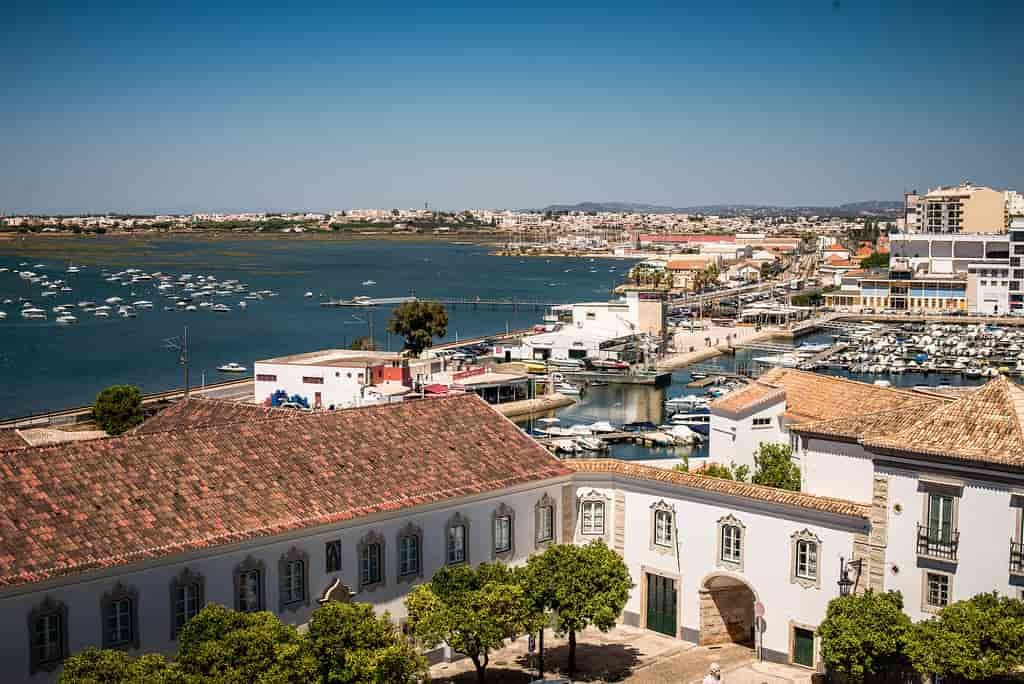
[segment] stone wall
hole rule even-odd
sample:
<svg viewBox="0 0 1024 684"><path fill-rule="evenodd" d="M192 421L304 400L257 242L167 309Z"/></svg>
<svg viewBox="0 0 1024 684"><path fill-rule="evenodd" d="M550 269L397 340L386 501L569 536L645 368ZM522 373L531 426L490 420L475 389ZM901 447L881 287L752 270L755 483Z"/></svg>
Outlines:
<svg viewBox="0 0 1024 684"><path fill-rule="evenodd" d="M854 591L859 593L870 589L875 592L884 592L888 518L888 496L889 482L886 476L875 475L873 482L872 503L870 516L871 526L869 534L857 534L854 539L852 560L862 560L862 572Z"/></svg>
<svg viewBox="0 0 1024 684"><path fill-rule="evenodd" d="M747 588L740 586L700 591L700 646L727 643L750 643L754 619L753 610L754 598L752 592Z"/></svg>

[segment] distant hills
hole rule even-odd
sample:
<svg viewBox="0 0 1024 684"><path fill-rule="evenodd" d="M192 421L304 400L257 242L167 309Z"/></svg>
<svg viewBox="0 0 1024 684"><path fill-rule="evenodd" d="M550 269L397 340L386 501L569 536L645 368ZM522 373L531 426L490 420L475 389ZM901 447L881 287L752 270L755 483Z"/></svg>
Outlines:
<svg viewBox="0 0 1024 684"><path fill-rule="evenodd" d="M894 216L903 210L903 201L871 200L843 204L834 206L792 206L733 204L720 204L677 207L639 203L611 201L607 202L582 202L575 204L555 204L545 207L539 211L558 213L565 212L589 212L682 213L732 216L785 215L878 216Z"/></svg>

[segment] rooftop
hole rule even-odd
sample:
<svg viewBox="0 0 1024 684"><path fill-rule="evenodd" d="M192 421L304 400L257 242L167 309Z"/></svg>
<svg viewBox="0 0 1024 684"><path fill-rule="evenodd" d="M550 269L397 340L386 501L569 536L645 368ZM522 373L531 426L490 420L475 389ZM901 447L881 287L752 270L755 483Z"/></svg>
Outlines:
<svg viewBox="0 0 1024 684"><path fill-rule="evenodd" d="M489 492L572 473L541 446L473 394L448 397L320 413L297 413L282 419L267 418L202 427L181 428L44 447L25 447L8 451L0 461L0 586L23 584L200 549L360 518L365 515ZM177 413L186 418L194 408Z"/></svg>
<svg viewBox="0 0 1024 684"><path fill-rule="evenodd" d="M869 515L869 506L842 499L820 496L678 471L613 459L569 459L564 464L577 473L608 474L635 480L652 481L680 487L705 491L770 503L866 519Z"/></svg>
<svg viewBox="0 0 1024 684"><path fill-rule="evenodd" d="M28 442L20 436L19 431L15 429L2 429L0 432L0 451L22 447L26 446Z"/></svg>
<svg viewBox="0 0 1024 684"><path fill-rule="evenodd" d="M342 349L330 349L290 355L257 361L257 363L266 363L311 366L337 366L344 367L369 363L379 363L396 361L401 358L401 354L397 352L382 352Z"/></svg>
<svg viewBox="0 0 1024 684"><path fill-rule="evenodd" d="M134 434L145 434L187 428L196 428L272 419L281 419L295 417L296 411L289 409L266 407L250 403L192 396L188 399L179 401L164 409L134 429Z"/></svg>

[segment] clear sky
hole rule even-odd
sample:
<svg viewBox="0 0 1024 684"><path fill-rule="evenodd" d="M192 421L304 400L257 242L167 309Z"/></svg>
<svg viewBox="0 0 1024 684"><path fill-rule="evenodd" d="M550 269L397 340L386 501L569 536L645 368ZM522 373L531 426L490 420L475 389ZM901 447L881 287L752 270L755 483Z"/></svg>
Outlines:
<svg viewBox="0 0 1024 684"><path fill-rule="evenodd" d="M183 211L229 209L327 209L360 206L537 207L556 202L622 200L682 206L711 203L829 204L870 199L899 199L903 190L969 179L998 188L1024 189L1024 3L822 1L581 4L575 7L523 2L510 4L247 2L66 2L8 0L0 10L0 211Z"/></svg>

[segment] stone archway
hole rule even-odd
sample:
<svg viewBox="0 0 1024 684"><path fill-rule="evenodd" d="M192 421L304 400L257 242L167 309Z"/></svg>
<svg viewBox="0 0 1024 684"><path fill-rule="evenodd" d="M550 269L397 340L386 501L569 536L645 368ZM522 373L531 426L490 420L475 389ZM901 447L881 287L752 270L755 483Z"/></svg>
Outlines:
<svg viewBox="0 0 1024 684"><path fill-rule="evenodd" d="M735 643L754 646L754 606L758 599L753 589L739 576L725 572L711 574L703 580L699 593L700 597L700 645L712 645L726 643Z"/></svg>

